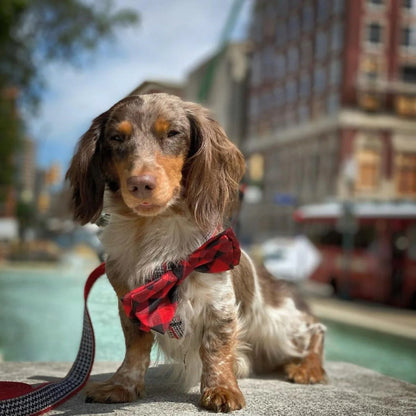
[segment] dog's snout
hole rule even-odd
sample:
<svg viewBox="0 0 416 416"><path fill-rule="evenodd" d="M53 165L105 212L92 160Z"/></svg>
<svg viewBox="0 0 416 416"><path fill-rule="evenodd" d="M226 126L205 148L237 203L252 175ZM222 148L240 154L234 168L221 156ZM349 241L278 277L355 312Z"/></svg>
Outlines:
<svg viewBox="0 0 416 416"><path fill-rule="evenodd" d="M131 194L137 198L145 198L151 196L152 192L156 187L156 177L152 175L148 174L144 174L144 175L128 177L127 182L127 186L128 190Z"/></svg>

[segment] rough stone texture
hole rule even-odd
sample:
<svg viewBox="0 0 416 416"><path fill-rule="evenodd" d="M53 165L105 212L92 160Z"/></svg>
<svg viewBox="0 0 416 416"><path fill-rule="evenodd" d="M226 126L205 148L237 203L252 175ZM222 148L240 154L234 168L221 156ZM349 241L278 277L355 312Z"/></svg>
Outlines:
<svg viewBox="0 0 416 416"><path fill-rule="evenodd" d="M247 408L234 413L240 415L278 415L293 416L340 415L416 416L416 385L411 384L391 378L370 370L347 363L330 362L325 365L329 376L329 383L325 385L305 386L292 384L273 377L252 378L240 380L240 386L246 398ZM165 369L164 366L150 368L147 378L147 397L134 403L113 405L84 403L84 397L82 392L50 413L56 415L142 415L203 415L211 413L198 408L199 387L195 387L188 393L175 393L175 386L168 383L163 375ZM21 381L33 384L48 381L55 381L65 375L71 364L66 363L21 363L5 362L0 364L0 380ZM117 364L99 362L94 365L92 380L104 380L117 368Z"/></svg>

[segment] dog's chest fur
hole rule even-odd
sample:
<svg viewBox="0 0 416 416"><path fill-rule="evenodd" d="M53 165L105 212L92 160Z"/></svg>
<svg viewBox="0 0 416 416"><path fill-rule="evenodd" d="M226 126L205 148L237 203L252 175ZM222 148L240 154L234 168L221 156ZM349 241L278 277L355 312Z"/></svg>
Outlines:
<svg viewBox="0 0 416 416"><path fill-rule="evenodd" d="M151 278L153 271L164 263L181 261L203 244L207 238L186 216L168 213L150 220L116 215L112 215L111 222L105 228L101 239L108 257L107 262L107 273L110 281L114 287L122 285L129 291L142 285ZM156 335L156 339L165 356L180 364L178 369L185 389L197 382L201 371L201 364L199 353L203 330L207 331L207 313L212 317L209 310L221 310L223 319L236 318L236 302L230 273L210 274L193 272L179 287L179 300L176 315L184 324L184 336L179 339L170 338L167 334L162 336ZM215 325L214 321L209 325Z"/></svg>
<svg viewBox="0 0 416 416"><path fill-rule="evenodd" d="M200 246L204 241L204 236L185 216L166 213L154 218L144 219L133 216L124 216L116 214L111 214L111 223L105 227L101 240L112 266L111 274L119 276L110 276L110 279L121 279L128 285L129 291L145 283L151 276L155 269L165 263L181 261Z"/></svg>
<svg viewBox="0 0 416 416"><path fill-rule="evenodd" d="M243 265L236 266L245 270L246 278L253 280L252 299L242 312L241 299L236 299L235 285L239 273L233 276L237 270L216 274L191 273L179 287L179 299L176 315L184 324L184 336L178 340L165 335L156 335L156 340L165 357L179 364L176 369L174 376L181 380L181 385L185 390L197 382L201 373L200 349L204 342L208 343L217 325L224 321L237 322L237 328L230 327L230 331L237 330L237 335L235 371L238 376L247 376L253 366L251 357L257 356L256 363L284 362L290 357L301 357L305 355L311 338L316 331L320 331L321 324L312 324L303 311L298 310L290 297L282 299L281 303L277 305L269 304L260 289L259 280L255 267L243 251L242 256ZM174 210L169 210L165 213L154 218L143 218L132 216L124 216L113 212L110 224L105 227L102 237L102 241L107 255L107 274L119 297L145 283L151 278L153 271L164 263L181 261L203 244L209 236L203 234L189 217L182 212L176 214Z"/></svg>

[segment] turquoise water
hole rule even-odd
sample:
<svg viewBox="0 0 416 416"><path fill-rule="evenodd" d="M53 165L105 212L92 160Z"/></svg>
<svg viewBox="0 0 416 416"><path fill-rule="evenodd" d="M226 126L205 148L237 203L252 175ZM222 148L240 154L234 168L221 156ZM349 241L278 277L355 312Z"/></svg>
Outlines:
<svg viewBox="0 0 416 416"><path fill-rule="evenodd" d="M77 353L81 335L83 310L83 286L92 267L69 267L37 269L20 268L15 270L0 270L0 354L4 361L72 361ZM119 322L116 296L104 275L94 286L89 297L88 306L94 327L96 342L96 361L118 361L123 359L125 350L122 332Z"/></svg>
<svg viewBox="0 0 416 416"><path fill-rule="evenodd" d="M5 361L73 361L77 353L80 339L83 308L83 286L92 266L67 265L59 268L32 269L26 268L0 270L0 354ZM328 327L326 342L326 360L351 362L409 382L416 383L416 341L365 330L356 327L330 322L324 322ZM119 322L116 296L106 278L102 277L94 286L90 295L88 304L95 331L97 361L122 361L125 349L123 337Z"/></svg>
<svg viewBox="0 0 416 416"><path fill-rule="evenodd" d="M326 354L326 358L331 361L343 361L350 362L365 367L370 368L384 374L416 384L416 340L387 335L379 332L334 322L326 321L325 324L328 328L328 332L325 345Z"/></svg>

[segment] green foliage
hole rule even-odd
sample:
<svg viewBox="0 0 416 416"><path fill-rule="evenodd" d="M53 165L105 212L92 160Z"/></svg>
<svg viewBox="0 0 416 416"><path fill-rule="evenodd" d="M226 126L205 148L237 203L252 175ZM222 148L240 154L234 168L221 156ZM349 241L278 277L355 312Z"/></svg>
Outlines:
<svg viewBox="0 0 416 416"><path fill-rule="evenodd" d="M17 217L19 221L20 226L25 229L35 223L36 215L36 209L33 203L28 203L21 201L19 201L17 205L16 214Z"/></svg>
<svg viewBox="0 0 416 416"><path fill-rule="evenodd" d="M62 60L78 64L84 53L91 51L106 39L111 39L118 27L134 24L138 21L138 16L134 11L127 9L115 10L112 0L89 1L85 0L0 0L0 169L0 203L5 190L12 181L14 174L14 156L23 136L23 124L18 115L15 95L10 96L9 91L18 91L20 99L32 105L34 110L45 84L41 74L42 65L50 61Z"/></svg>
<svg viewBox="0 0 416 416"><path fill-rule="evenodd" d="M39 70L45 62L52 60L76 61L82 52L94 50L104 39L110 39L118 27L137 23L138 17L134 11L126 9L114 11L113 1L108 0L89 2L78 0L0 0L0 87L12 85L19 88L25 98L29 98L35 101L39 96L39 91L42 87L42 81Z"/></svg>

